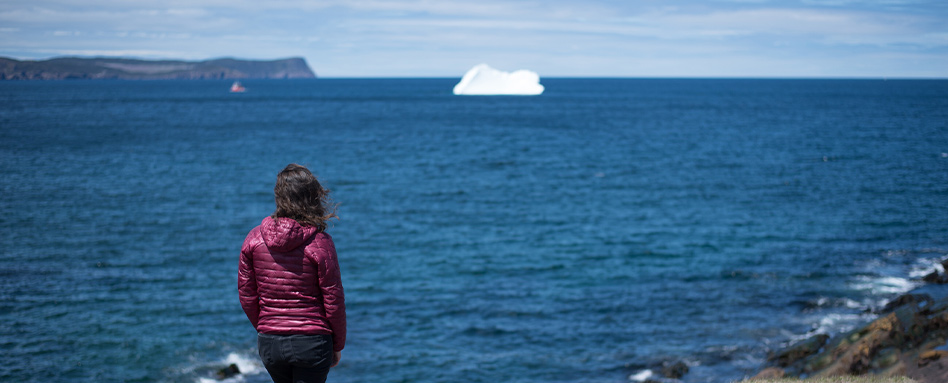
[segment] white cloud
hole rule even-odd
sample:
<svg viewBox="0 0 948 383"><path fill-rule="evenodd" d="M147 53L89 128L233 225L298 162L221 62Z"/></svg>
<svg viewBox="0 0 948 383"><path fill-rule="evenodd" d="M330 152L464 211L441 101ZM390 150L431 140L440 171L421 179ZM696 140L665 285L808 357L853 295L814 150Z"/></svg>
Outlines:
<svg viewBox="0 0 948 383"><path fill-rule="evenodd" d="M877 14L858 12L823 11L788 9L759 9L692 15L656 15L655 20L666 26L665 30L672 31L668 36L683 37L703 31L728 30L735 35L763 35L812 36L824 41L844 41L843 36L866 36L885 44L895 41L912 43L919 31L915 25L932 22L921 17Z"/></svg>
<svg viewBox="0 0 948 383"><path fill-rule="evenodd" d="M125 50L117 49L113 50L77 49L63 49L61 50L39 50L40 53L46 53L57 56L83 56L90 57L94 56L115 57L129 57L152 58L180 57L187 59L200 59L197 57L191 57L188 52L178 51L134 50Z"/></svg>
<svg viewBox="0 0 948 383"><path fill-rule="evenodd" d="M904 15L855 11L821 11L809 9L791 9L765 8L697 13L673 12L666 10L630 15L615 13L585 20L562 18L469 17L461 19L414 17L383 19L368 18L354 21L350 26L387 36L426 40L433 43L451 36L467 35L474 42L482 32L490 35L505 33L509 36L508 40L521 38L526 34L593 34L669 40L698 40L761 36L766 37L778 36L802 39L819 44L919 44L927 46L940 41L924 34L926 28L935 28L941 22L938 18L922 15ZM451 41L462 40L451 37Z"/></svg>
<svg viewBox="0 0 948 383"><path fill-rule="evenodd" d="M485 0L477 2L449 0L342 0L320 1L181 0L128 2L116 0L8 0L0 3L0 55L82 52L146 52L151 57L199 59L226 55L253 58L305 56L318 72L348 75L454 76L476 62L490 62L501 67L530 68L549 75L602 75L669 74L670 67L681 73L713 74L754 63L783 71L806 67L817 73L857 66L845 63L871 54L889 58L908 51L926 58L904 70L945 65L944 51L948 44L947 11L934 2L833 0L810 5L800 1L667 1L659 3L550 0L546 2ZM790 59L793 66L776 65Z"/></svg>

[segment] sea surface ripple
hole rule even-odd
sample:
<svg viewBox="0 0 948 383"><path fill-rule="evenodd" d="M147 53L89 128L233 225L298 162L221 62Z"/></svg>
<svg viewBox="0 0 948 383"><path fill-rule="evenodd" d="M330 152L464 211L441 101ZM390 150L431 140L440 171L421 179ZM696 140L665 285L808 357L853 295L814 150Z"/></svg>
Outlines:
<svg viewBox="0 0 948 383"><path fill-rule="evenodd" d="M867 320L867 311L906 291L948 251L948 80L543 79L546 92L538 97L461 97L450 94L456 79L246 80L247 93L230 94L224 81L88 81L0 82L0 281L0 381L179 382L209 381L218 367L236 362L245 373L232 381L268 382L255 354L255 333L240 309L236 293L237 254L245 234L271 212L274 175L291 161L310 166L333 192L341 218L330 231L337 244L347 296L350 333L342 364L330 374L333 382L627 382L630 376L681 359L692 367L683 382L727 382L755 372L771 349L816 332L838 333Z"/></svg>

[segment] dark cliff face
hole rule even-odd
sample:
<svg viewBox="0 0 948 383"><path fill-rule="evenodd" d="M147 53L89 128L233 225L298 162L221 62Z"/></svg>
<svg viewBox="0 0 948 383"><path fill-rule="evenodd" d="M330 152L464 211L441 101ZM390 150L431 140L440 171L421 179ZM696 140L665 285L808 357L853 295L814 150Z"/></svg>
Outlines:
<svg viewBox="0 0 948 383"><path fill-rule="evenodd" d="M267 61L241 60L228 58L193 62L187 61L162 60L158 61L109 58L58 58L41 61L22 61L0 57L0 80L87 79L268 79L316 78L315 74L309 67L303 58L292 58Z"/></svg>

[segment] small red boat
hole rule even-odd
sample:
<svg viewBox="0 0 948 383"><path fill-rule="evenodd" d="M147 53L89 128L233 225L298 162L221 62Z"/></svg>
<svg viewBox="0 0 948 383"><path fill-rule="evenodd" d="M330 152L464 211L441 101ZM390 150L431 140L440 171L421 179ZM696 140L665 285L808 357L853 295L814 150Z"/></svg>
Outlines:
<svg viewBox="0 0 948 383"><path fill-rule="evenodd" d="M234 93L245 92L246 88L241 85L239 81L235 81L232 85L230 89L230 92Z"/></svg>

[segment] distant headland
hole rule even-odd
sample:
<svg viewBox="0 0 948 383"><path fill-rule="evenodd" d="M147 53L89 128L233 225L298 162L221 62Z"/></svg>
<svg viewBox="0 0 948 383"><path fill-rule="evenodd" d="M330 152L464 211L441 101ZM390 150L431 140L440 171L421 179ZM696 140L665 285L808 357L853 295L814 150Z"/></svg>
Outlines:
<svg viewBox="0 0 948 383"><path fill-rule="evenodd" d="M88 58L66 57L37 61L15 59L0 57L0 80L51 80L74 79L122 79L133 80L166 79L277 79L316 78L315 74L310 68L304 59L300 57L266 61L243 60L228 58L201 61L149 60L114 58Z"/></svg>

